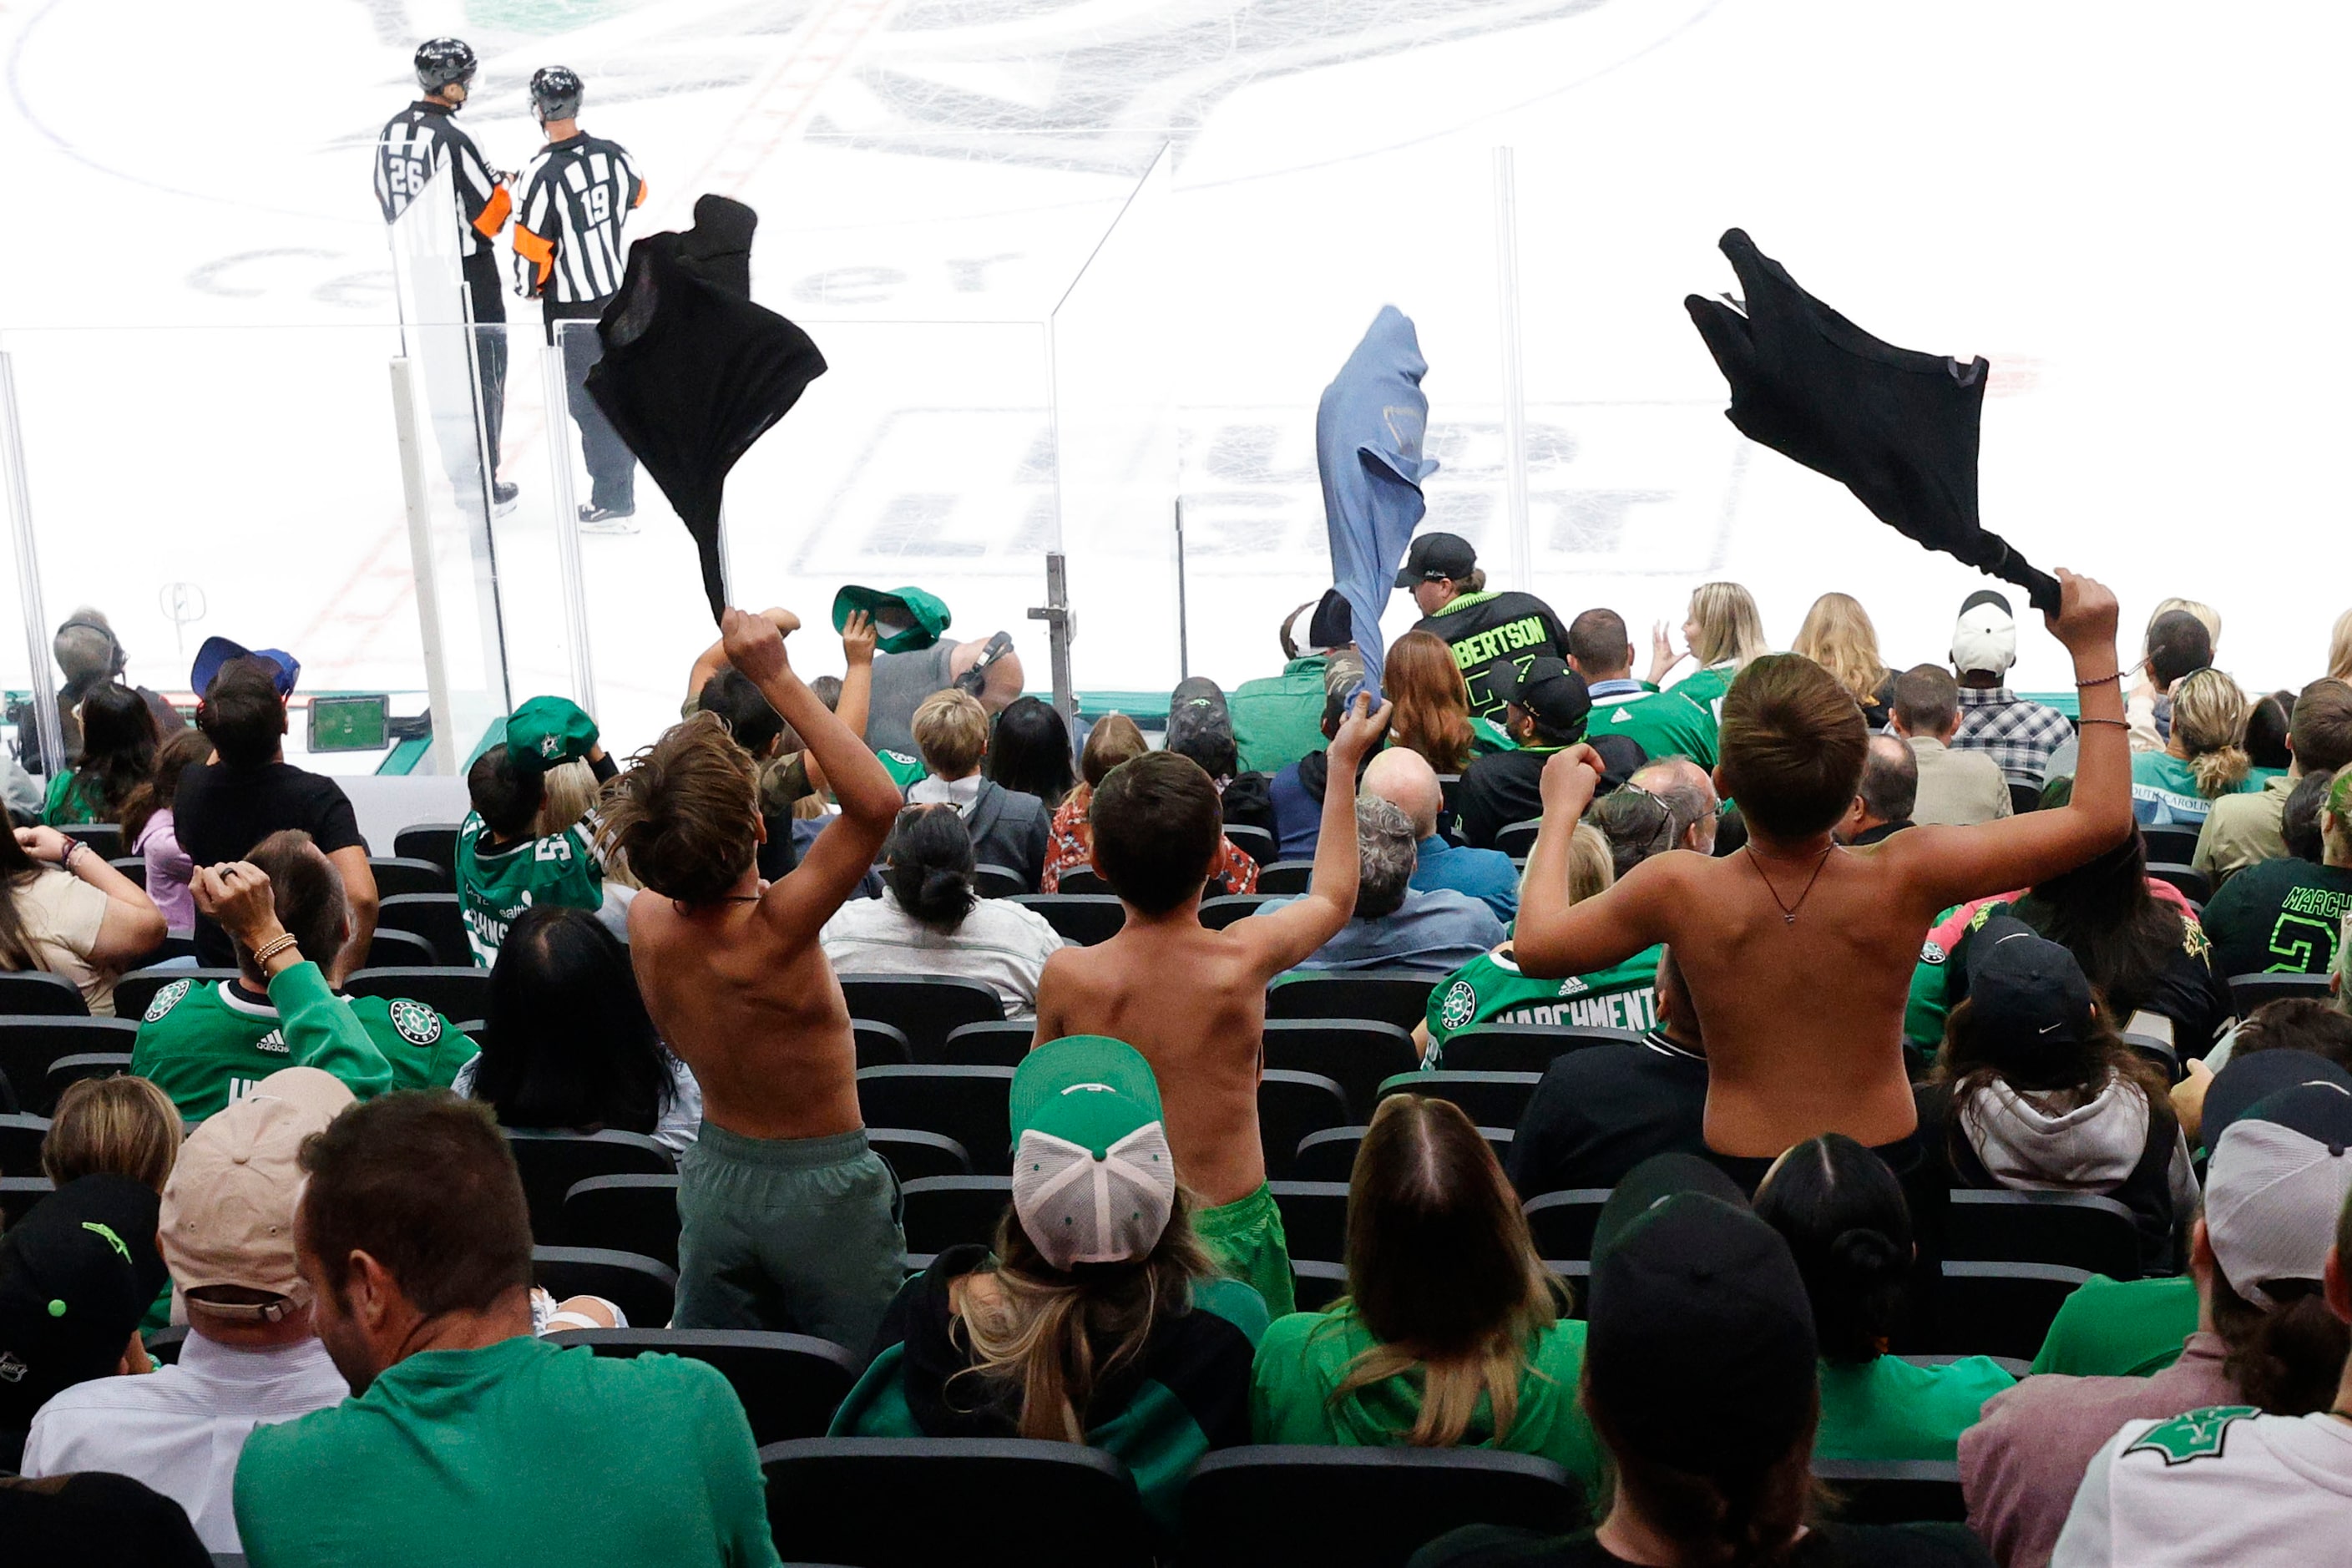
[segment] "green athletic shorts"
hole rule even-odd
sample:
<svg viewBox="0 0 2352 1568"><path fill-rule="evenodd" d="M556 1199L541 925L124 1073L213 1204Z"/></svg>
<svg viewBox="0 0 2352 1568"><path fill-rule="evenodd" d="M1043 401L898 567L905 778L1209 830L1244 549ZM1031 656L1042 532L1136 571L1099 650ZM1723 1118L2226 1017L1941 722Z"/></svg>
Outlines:
<svg viewBox="0 0 2352 1568"><path fill-rule="evenodd" d="M674 1323L678 1328L771 1330L816 1335L865 1356L905 1275L897 1177L870 1148L864 1130L803 1140L761 1140L705 1122L679 1163L679 1274Z"/></svg>
<svg viewBox="0 0 2352 1568"><path fill-rule="evenodd" d="M1296 1311L1295 1284L1285 1231L1277 1207L1263 1183L1255 1192L1234 1202L1196 1212L1192 1218L1195 1233L1222 1272L1258 1290L1273 1318Z"/></svg>

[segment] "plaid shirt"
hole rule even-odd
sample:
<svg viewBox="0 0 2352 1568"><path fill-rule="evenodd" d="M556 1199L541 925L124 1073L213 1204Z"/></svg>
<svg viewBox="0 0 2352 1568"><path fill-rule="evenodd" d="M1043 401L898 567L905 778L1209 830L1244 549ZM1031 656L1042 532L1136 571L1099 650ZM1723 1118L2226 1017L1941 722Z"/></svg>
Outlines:
<svg viewBox="0 0 2352 1568"><path fill-rule="evenodd" d="M1960 725L1949 746L1955 751L1972 750L1987 752L2001 768L2008 782L2039 786L2044 782L2050 754L2075 734L2072 724L2062 713L2049 706L2020 699L2009 688L1983 689L1960 687Z"/></svg>

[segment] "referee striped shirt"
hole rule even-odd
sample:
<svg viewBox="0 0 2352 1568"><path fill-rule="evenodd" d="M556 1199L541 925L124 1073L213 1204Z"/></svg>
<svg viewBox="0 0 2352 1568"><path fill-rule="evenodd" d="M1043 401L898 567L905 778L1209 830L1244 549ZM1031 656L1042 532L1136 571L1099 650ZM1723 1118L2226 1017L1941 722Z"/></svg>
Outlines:
<svg viewBox="0 0 2352 1568"><path fill-rule="evenodd" d="M467 133L454 123L448 106L419 100L388 121L378 142L374 184L382 215L388 225L396 221L442 169L453 170L456 193L466 221L460 236L464 257L476 256L500 232L511 213L511 199Z"/></svg>
<svg viewBox="0 0 2352 1568"><path fill-rule="evenodd" d="M524 174L522 202L512 241L522 268L525 292L558 305L593 305L611 299L621 288L625 268L621 236L625 215L646 200L646 187L620 145L582 133L545 147Z"/></svg>

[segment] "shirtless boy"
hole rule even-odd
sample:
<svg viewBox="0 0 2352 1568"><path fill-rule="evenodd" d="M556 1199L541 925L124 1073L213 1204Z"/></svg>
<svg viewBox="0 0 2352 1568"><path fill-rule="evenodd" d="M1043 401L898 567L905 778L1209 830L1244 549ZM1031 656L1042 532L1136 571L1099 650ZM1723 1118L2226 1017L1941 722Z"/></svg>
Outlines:
<svg viewBox="0 0 2352 1568"><path fill-rule="evenodd" d="M1717 786L1738 803L1750 830L1747 848L1727 858L1668 853L1644 861L1608 891L1573 906L1567 902L1569 839L1592 796L1601 763L1584 747L1562 751L1545 770L1543 826L1531 856L1514 945L1521 971L1543 979L1581 974L1621 962L1653 943L1671 943L1707 1039L1710 1077L1704 1130L1708 1145L1736 1173L1751 1176L1792 1143L1832 1131L1880 1148L1910 1140L1917 1122L1900 1047L1906 992L1928 925L1941 910L1968 899L2030 885L2088 861L2133 833L2128 744L2115 646L2116 602L2103 584L2062 572L2063 607L2047 624L2073 657L2083 721L2079 773L2069 805L1969 826L1919 826L1867 847L1839 847L1831 832L1853 801L1869 740L1862 713L1821 667L1799 656L1769 656L1748 665L1724 700Z"/></svg>
<svg viewBox="0 0 2352 1568"><path fill-rule="evenodd" d="M604 838L646 889L629 908L632 963L655 1025L700 1083L705 1118L697 1142L681 1160L679 1282L675 1322L680 1327L788 1329L857 1347L869 1343L903 1275L894 1176L867 1143L856 1097L852 1026L840 986L818 945L818 932L871 866L900 805L897 788L873 753L789 668L782 635L798 625L788 616L754 616L730 607L721 624L726 656L802 738L843 805L793 872L770 885L758 877L755 855L763 837L755 763L714 715L699 713L669 730L621 776L604 817Z"/></svg>
<svg viewBox="0 0 2352 1568"><path fill-rule="evenodd" d="M1275 1316L1295 1310L1294 1285L1284 1231L1266 1184L1256 1100L1262 1065L1266 985L1334 937L1353 914L1359 876L1355 809L1357 766L1384 733L1390 710L1360 697L1329 745L1330 767L1309 891L1295 901L1213 931L1197 919L1201 893L1221 858L1221 805L1213 782L1190 759L1165 752L1150 752L1118 766L1094 793L1090 811L1094 868L1121 898L1127 920L1118 934L1096 946L1066 948L1048 958L1039 984L1035 1044L1075 1035L1102 1035L1131 1044L1149 1060L1161 1088L1168 1132L1180 1179L1207 1205L1193 1214L1194 1229L1224 1272L1258 1289Z"/></svg>

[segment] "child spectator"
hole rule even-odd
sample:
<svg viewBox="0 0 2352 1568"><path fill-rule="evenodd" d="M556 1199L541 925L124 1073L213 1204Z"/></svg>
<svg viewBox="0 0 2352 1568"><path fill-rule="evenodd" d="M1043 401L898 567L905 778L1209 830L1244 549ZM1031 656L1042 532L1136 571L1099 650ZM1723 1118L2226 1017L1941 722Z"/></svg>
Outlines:
<svg viewBox="0 0 2352 1568"><path fill-rule="evenodd" d="M576 705L560 697L540 697L522 703L508 721L506 742L489 747L470 767L467 781L472 808L457 836L456 881L468 942L478 967L492 968L510 924L530 907L560 907L596 911L603 903L603 868L593 847L593 831L571 826L543 837L534 837L545 799L544 773L551 766L579 760L587 763L601 785L618 772L602 747L594 722Z"/></svg>
<svg viewBox="0 0 2352 1568"><path fill-rule="evenodd" d="M1126 715L1113 713L1095 723L1081 754L1081 782L1056 809L1050 825L1048 850L1041 880L1041 891L1057 892L1063 876L1073 869L1092 869L1092 842L1087 816L1094 792L1117 765L1145 754L1150 750L1139 728ZM1253 858L1221 835L1219 864L1212 879L1220 893L1255 892L1260 868Z"/></svg>
<svg viewBox="0 0 2352 1568"><path fill-rule="evenodd" d="M50 826L118 822L131 794L152 775L160 737L154 717L137 690L112 682L94 687L79 705L83 746L76 767L59 770L51 776L41 820Z"/></svg>
<svg viewBox="0 0 2352 1568"><path fill-rule="evenodd" d="M41 1172L58 1188L83 1176L100 1172L126 1176L161 1194L173 1167L183 1137L182 1119L167 1095L151 1080L126 1073L105 1078L79 1079L61 1093L41 1145Z"/></svg>
<svg viewBox="0 0 2352 1568"><path fill-rule="evenodd" d="M121 823L127 845L145 860L144 889L173 931L192 931L195 911L187 888L194 867L177 839L173 813L181 774L189 766L208 763L214 755L214 745L202 731L190 727L175 731L157 751L154 770L147 783L133 792L124 808Z"/></svg>
<svg viewBox="0 0 2352 1568"><path fill-rule="evenodd" d="M971 840L977 864L998 866L1016 875L1026 891L1038 891L1047 849L1049 810L1038 797L1005 788L980 773L989 747L989 719L980 701L965 691L949 689L926 699L914 711L912 728L917 748L930 776L910 785L906 794L909 805L950 805L962 819Z"/></svg>
<svg viewBox="0 0 2352 1568"><path fill-rule="evenodd" d="M1049 813L1057 811L1076 784L1068 726L1052 704L1037 698L1024 696L1013 700L996 716L988 757L987 776L1003 788L1036 797Z"/></svg>

